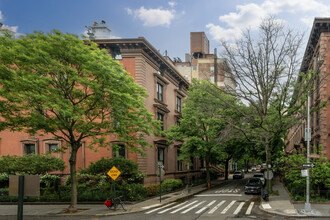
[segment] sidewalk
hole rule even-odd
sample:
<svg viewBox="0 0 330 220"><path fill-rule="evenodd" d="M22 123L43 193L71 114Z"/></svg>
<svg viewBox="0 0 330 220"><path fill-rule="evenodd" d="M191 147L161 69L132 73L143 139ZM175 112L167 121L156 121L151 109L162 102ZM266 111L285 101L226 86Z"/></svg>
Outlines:
<svg viewBox="0 0 330 220"><path fill-rule="evenodd" d="M95 216L105 216L125 214L138 212L153 208L159 207L176 201L182 199L192 196L201 192L208 189L204 184L200 185L172 193L162 195L162 199L160 203L160 196L156 197L140 202L132 204L125 204L126 211L119 206L116 211L107 209L104 204L78 204L77 208L82 211L69 215L80 216ZM40 205L29 205L25 204L23 208L24 212L24 216L58 216L64 209L68 208L69 204L60 204L52 205L48 204ZM17 216L17 205L0 205L0 218L8 216ZM212 182L212 184L219 184L223 178L216 181Z"/></svg>
<svg viewBox="0 0 330 220"><path fill-rule="evenodd" d="M273 181L273 190L278 190L280 196L271 196L268 202L262 201L259 207L263 211L275 214L287 216L304 217L330 217L330 204L311 204L312 211L308 213L304 211L304 204L293 204L287 191L283 185L279 180L279 177L275 177Z"/></svg>

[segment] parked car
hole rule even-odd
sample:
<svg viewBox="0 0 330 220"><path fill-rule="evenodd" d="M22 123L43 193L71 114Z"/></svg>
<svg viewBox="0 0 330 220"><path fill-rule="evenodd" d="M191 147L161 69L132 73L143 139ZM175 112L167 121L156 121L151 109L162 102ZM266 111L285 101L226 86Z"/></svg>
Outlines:
<svg viewBox="0 0 330 220"><path fill-rule="evenodd" d="M256 167L254 165L251 169L252 173L254 171L256 171Z"/></svg>
<svg viewBox="0 0 330 220"><path fill-rule="evenodd" d="M252 176L255 178L259 178L261 181L263 186L265 183L265 179L263 175L264 174L258 173L257 173Z"/></svg>
<svg viewBox="0 0 330 220"><path fill-rule="evenodd" d="M260 194L261 192L261 188L262 190L263 185L260 179L258 178L250 178L246 184L245 187L245 191L244 189L245 194L252 193L256 194Z"/></svg>
<svg viewBox="0 0 330 220"><path fill-rule="evenodd" d="M233 175L233 179L240 179L244 178L244 172L240 171L235 171Z"/></svg>

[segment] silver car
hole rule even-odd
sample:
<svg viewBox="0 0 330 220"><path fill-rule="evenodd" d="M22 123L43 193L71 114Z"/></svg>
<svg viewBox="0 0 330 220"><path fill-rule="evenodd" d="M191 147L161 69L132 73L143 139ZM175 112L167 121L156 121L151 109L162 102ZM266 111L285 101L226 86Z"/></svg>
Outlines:
<svg viewBox="0 0 330 220"><path fill-rule="evenodd" d="M257 173L252 176L255 178L259 178L261 181L263 186L264 184L265 186L265 179L263 175L264 174L258 173Z"/></svg>

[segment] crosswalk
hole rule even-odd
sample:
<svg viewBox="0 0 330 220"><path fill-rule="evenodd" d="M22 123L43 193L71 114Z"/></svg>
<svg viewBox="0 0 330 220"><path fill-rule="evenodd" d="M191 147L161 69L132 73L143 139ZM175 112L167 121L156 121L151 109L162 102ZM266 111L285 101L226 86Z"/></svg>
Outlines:
<svg viewBox="0 0 330 220"><path fill-rule="evenodd" d="M173 203L145 212L145 214L157 213L158 214L173 214L178 213L182 214L191 213L199 214L204 212L209 215L217 213L218 214L231 214L236 215L241 212L246 215L250 215L255 202L249 202L232 200L232 201L223 200L219 201L215 200L210 201L204 200L195 200L193 201L186 201L182 203L176 204L178 203Z"/></svg>

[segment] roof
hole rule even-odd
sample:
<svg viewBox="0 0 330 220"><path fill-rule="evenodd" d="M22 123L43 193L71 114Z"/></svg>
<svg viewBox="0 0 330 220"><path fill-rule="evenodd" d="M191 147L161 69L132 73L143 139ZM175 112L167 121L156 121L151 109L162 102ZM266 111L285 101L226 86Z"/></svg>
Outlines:
<svg viewBox="0 0 330 220"><path fill-rule="evenodd" d="M330 32L330 18L315 18L314 21L313 25L309 38L304 55L300 70L300 72L307 72L308 70L309 65L315 50L315 48L319 40L320 34L323 32Z"/></svg>
<svg viewBox="0 0 330 220"><path fill-rule="evenodd" d="M138 48L142 49L160 65L166 68L168 73L177 80L184 86L188 88L190 84L189 83L176 69L172 64L168 61L143 37L138 37L140 38L118 39L100 39L94 40L92 41L104 47L108 44L114 45L122 48L131 49Z"/></svg>

